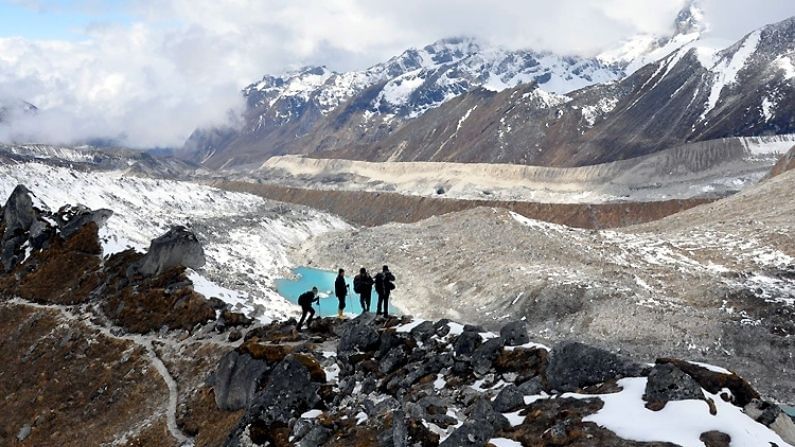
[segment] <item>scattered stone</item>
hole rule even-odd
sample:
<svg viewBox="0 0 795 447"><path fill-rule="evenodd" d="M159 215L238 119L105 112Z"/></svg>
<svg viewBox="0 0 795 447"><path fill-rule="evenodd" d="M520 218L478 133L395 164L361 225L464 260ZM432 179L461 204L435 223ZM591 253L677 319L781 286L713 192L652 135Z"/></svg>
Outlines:
<svg viewBox="0 0 795 447"><path fill-rule="evenodd" d="M17 440L20 442L24 441L30 434L32 430L32 428L30 424L26 424L22 426L17 434Z"/></svg>
<svg viewBox="0 0 795 447"><path fill-rule="evenodd" d="M671 364L658 364L650 372L643 397L645 401L661 409L667 402L672 401L693 399L700 400L706 400L701 387L694 379L673 365Z"/></svg>
<svg viewBox="0 0 795 447"><path fill-rule="evenodd" d="M729 447L731 444L731 438L729 435L719 431L709 431L701 434L699 438L704 444L705 447Z"/></svg>
<svg viewBox="0 0 795 447"><path fill-rule="evenodd" d="M500 329L500 337L505 340L505 346L519 346L530 342L529 336L527 330L526 323L523 321L515 321L507 324Z"/></svg>
<svg viewBox="0 0 795 447"><path fill-rule="evenodd" d="M483 447L492 437L494 433L494 429L491 424L483 420L477 420L473 421L467 421L439 445L441 447Z"/></svg>
<svg viewBox="0 0 795 447"><path fill-rule="evenodd" d="M501 389L493 403L493 406L495 410L501 413L506 413L515 411L524 406L524 400L523 395L515 385L510 384Z"/></svg>
<svg viewBox="0 0 795 447"><path fill-rule="evenodd" d="M730 390L734 399L732 403L740 407L744 407L754 399L759 399L760 395L745 379L733 373L729 374L713 371L693 363L677 359L669 358L659 358L655 363L670 363L692 377L704 389L713 394L718 394L725 388Z"/></svg>
<svg viewBox="0 0 795 447"><path fill-rule="evenodd" d="M482 375L487 373L492 367L493 362L497 357L503 348L504 342L499 336L488 340L476 349L472 356L472 364L475 373Z"/></svg>
<svg viewBox="0 0 795 447"><path fill-rule="evenodd" d="M425 341L435 334L436 330L433 322L429 321L423 321L423 322L411 329L410 333L413 337L422 341Z"/></svg>
<svg viewBox="0 0 795 447"><path fill-rule="evenodd" d="M465 331L455 339L453 346L457 356L471 356L482 343L482 338L477 332L471 331Z"/></svg>
<svg viewBox="0 0 795 447"><path fill-rule="evenodd" d="M598 384L611 379L642 376L644 371L642 366L629 360L607 351L577 342L562 342L552 349L551 356L546 372L546 376L550 388L559 391L574 391L585 386Z"/></svg>

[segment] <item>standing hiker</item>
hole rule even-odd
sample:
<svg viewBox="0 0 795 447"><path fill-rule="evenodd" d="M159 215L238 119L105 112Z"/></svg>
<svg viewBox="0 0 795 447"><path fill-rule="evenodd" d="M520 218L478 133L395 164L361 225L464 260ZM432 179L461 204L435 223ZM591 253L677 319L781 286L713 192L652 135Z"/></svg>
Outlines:
<svg viewBox="0 0 795 447"><path fill-rule="evenodd" d="M345 300L348 292L348 286L345 281L344 273L345 273L344 269L339 269L337 277L335 281L335 294L339 301L338 314L338 318L342 319L344 316L343 312L345 308L346 304Z"/></svg>
<svg viewBox="0 0 795 447"><path fill-rule="evenodd" d="M388 266L384 265L381 272L376 275L374 280L376 292L378 296L377 311L376 315L381 315L383 310L383 315L386 319L389 317L388 312L388 302L391 291L395 289L395 277L389 270Z"/></svg>
<svg viewBox="0 0 795 447"><path fill-rule="evenodd" d="M306 322L308 328L315 314L313 307L314 302L319 302L318 290L315 286L311 290L306 292L299 296L298 303L302 309L302 315L297 326L297 330L301 331L302 326L307 315L310 315Z"/></svg>
<svg viewBox="0 0 795 447"><path fill-rule="evenodd" d="M354 287L354 292L360 294L360 301L362 312L369 312L371 305L371 298L372 288L374 284L374 281L367 271L366 268L362 267L358 275L355 276L353 281Z"/></svg>

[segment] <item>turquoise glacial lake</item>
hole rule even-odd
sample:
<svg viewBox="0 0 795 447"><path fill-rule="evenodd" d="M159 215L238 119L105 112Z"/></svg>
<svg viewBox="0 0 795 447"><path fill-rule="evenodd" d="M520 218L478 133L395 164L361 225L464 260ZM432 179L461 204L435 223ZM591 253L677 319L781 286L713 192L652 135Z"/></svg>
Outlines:
<svg viewBox="0 0 795 447"><path fill-rule="evenodd" d="M327 317L337 315L338 301L333 291L337 273L304 266L292 269L293 278L277 279L275 283L277 292L289 301L297 304L298 297L303 293L317 287L320 293L320 301L319 316ZM353 275L349 276L346 271L346 281L349 285L349 293L346 299L345 314L359 315L362 311L359 299L359 295L353 292ZM371 312L375 312L377 307L377 295L373 289L371 300ZM395 315L398 311L390 304L389 313ZM315 311L319 306L315 304Z"/></svg>

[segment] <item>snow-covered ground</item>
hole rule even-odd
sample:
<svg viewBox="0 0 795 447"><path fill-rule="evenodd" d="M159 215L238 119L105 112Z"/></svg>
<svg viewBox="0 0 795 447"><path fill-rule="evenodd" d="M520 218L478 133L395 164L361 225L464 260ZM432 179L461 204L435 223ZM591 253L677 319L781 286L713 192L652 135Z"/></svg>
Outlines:
<svg viewBox="0 0 795 447"><path fill-rule="evenodd" d="M205 249L207 264L201 272L188 272L199 293L223 299L238 308L265 320L294 314L296 307L277 295L272 282L289 267L287 251L311 236L329 231L350 228L342 219L322 212L266 200L253 195L227 192L195 183L128 177L119 172L87 172L37 163L0 165L0 197L6 198L17 184L24 184L48 207L54 210L68 204L82 204L92 209L106 208L115 212L100 232L105 256L131 247L144 252L152 239L164 233L171 225L184 225L196 232Z"/></svg>

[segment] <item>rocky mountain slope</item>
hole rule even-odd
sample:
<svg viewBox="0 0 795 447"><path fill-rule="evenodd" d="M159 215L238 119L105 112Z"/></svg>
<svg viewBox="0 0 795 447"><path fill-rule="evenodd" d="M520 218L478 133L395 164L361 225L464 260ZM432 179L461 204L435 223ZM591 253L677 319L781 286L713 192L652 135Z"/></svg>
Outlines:
<svg viewBox="0 0 795 447"><path fill-rule="evenodd" d="M249 103L242 129L198 130L186 145L195 160L210 168L252 170L272 155L309 153L316 157L382 161L425 161L509 163L549 166L580 166L627 159L688 143L728 137L795 134L793 116L795 17L755 30L733 45L718 52L699 45L703 26L700 11L691 4L678 16L673 35L659 39L641 35L620 48L590 60L543 55L529 51L509 52L489 50L468 39L443 40L422 50L413 50L362 72L335 74L323 68L311 68L282 77L268 77L244 90Z"/></svg>
<svg viewBox="0 0 795 447"><path fill-rule="evenodd" d="M98 166L91 163L54 158L44 158L40 149L35 147L37 156L34 161L0 164L0 194L10 194L17 184L24 183L35 189L41 207L56 210L65 203L81 204L86 207L111 209L115 211L100 231L103 252L108 255L132 248L140 252L146 248L150 240L166 231L171 225L185 225L197 234L207 253L207 265L187 273L202 292L210 290L232 302L238 312L244 310L266 321L294 314L296 309L274 291L273 282L288 266L285 253L308 237L328 231L350 229L349 225L332 215L298 206L270 201L252 195L226 192L191 182L145 178L131 174L126 163L119 163L127 169L104 169L105 161L100 162ZM59 149L61 155L78 156L84 153Z"/></svg>
<svg viewBox="0 0 795 447"><path fill-rule="evenodd" d="M749 445L756 442L785 447L795 440L795 423L777 406L767 401L744 379L722 368L662 357L652 365L575 342L562 342L550 348L531 342L521 320L503 326L498 334L445 320L435 322L403 318L377 319L369 313L348 322L332 319L317 320L304 332L296 332L294 319L262 325L234 312L221 300L197 293L185 269L198 268L207 260L195 234L176 226L151 242L145 254L129 250L104 255L99 231L113 211L65 206L55 213L42 209L34 194L19 185L3 206L0 233L3 272L0 276L0 351L6 360L0 380L1 440L4 445L233 446L507 446L594 446Z"/></svg>
<svg viewBox="0 0 795 447"><path fill-rule="evenodd" d="M707 205L699 206L652 223L611 231L582 230L531 220L504 210L484 208L435 217L413 224L391 224L347 234L312 239L295 255L296 263L309 263L326 267L389 264L401 281L393 303L409 312L433 318L453 318L495 326L510 318L525 318L532 335L553 341L574 336L586 342L621 347L622 351L648 356L651 350L668 355L693 357L723 364L757 381L770 394L782 400L795 400L795 366L791 358L795 293L795 247L792 204L785 200L795 181L795 173L790 171L736 195Z"/></svg>
<svg viewBox="0 0 795 447"><path fill-rule="evenodd" d="M795 83L792 59L795 39L795 17L754 31L732 46L713 54L700 47L688 45L645 67L617 83L593 86L553 98L531 84L497 92L477 90L462 95L410 122L377 143L357 146L349 145L327 154L313 154L318 157L365 159L375 161L442 161L511 163L550 166L581 166L632 158L686 143L728 137L795 133L793 118Z"/></svg>
<svg viewBox="0 0 795 447"><path fill-rule="evenodd" d="M703 28L700 10L692 2L677 16L671 36L636 36L615 51L592 58L559 55L529 50L510 51L494 48L470 38L445 39L420 49L411 49L388 61L358 72L336 73L324 67L309 67L280 76L268 76L242 90L248 104L241 129L198 129L184 145L195 160L210 168L247 167L258 163L270 156L288 153L307 153L359 146L364 147L383 139L417 118L461 95L473 91L496 92L522 85L538 86L538 107L548 107L564 101L559 95L592 85L608 83L622 78L638 68L698 39Z"/></svg>

